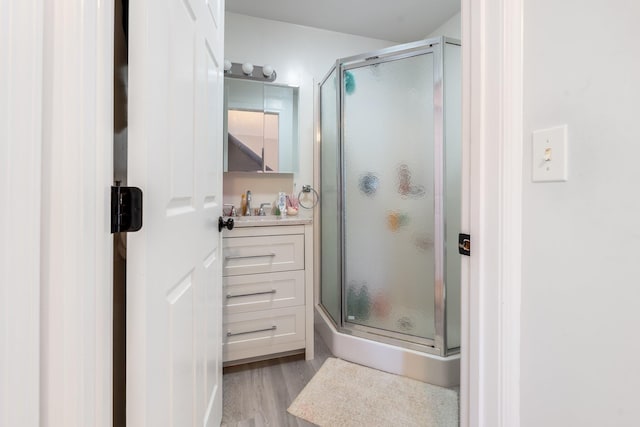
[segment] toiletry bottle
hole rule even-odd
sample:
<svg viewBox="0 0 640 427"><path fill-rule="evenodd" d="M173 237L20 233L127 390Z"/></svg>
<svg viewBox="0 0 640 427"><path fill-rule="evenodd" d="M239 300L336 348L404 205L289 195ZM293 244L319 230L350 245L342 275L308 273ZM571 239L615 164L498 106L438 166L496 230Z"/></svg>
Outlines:
<svg viewBox="0 0 640 427"><path fill-rule="evenodd" d="M279 192L278 197L278 208L282 217L286 216L286 206L287 208L286 201L286 194L283 192Z"/></svg>
<svg viewBox="0 0 640 427"><path fill-rule="evenodd" d="M281 213L279 209L279 205L278 200L277 198L273 203L273 207L274 206L272 211L272 215L279 216L281 215Z"/></svg>
<svg viewBox="0 0 640 427"><path fill-rule="evenodd" d="M248 190L246 193L246 211L245 215L249 216L253 216L254 214L254 212L252 210L252 196L251 191Z"/></svg>

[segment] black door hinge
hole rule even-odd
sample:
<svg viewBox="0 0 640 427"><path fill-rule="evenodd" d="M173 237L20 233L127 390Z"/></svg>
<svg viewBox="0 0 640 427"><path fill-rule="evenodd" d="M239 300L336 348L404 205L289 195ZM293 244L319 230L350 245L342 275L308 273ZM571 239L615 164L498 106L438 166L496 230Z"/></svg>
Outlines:
<svg viewBox="0 0 640 427"><path fill-rule="evenodd" d="M111 186L111 233L122 232L134 232L142 229L142 215L143 199L142 190L136 187L131 187Z"/></svg>
<svg viewBox="0 0 640 427"><path fill-rule="evenodd" d="M464 234L460 233L458 237L458 244L459 254L467 256L470 256L471 252L471 238L469 234Z"/></svg>

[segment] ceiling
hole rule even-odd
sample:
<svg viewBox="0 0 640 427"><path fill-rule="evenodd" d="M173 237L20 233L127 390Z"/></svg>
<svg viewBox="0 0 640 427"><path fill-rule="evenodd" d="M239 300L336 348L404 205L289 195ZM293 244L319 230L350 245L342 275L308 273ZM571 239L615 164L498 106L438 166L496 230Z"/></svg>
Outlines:
<svg viewBox="0 0 640 427"><path fill-rule="evenodd" d="M345 33L401 43L422 39L454 15L460 10L460 0L321 0L260 0L226 0L226 11L240 14Z"/></svg>

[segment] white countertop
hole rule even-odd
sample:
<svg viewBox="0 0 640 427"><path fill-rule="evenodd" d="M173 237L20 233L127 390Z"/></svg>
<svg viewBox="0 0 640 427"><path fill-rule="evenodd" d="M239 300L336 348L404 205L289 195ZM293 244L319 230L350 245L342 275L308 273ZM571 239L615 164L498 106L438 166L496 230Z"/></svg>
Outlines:
<svg viewBox="0 0 640 427"><path fill-rule="evenodd" d="M312 224L312 217L309 215L303 215L299 214L295 216L276 216L272 215L262 216L249 216L233 217L234 221L234 228L264 226L276 226L299 225Z"/></svg>

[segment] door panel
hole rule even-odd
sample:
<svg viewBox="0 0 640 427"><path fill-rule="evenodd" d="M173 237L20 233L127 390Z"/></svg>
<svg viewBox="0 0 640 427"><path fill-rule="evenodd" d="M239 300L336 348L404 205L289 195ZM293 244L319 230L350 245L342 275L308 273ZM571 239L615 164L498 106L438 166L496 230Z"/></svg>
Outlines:
<svg viewBox="0 0 640 427"><path fill-rule="evenodd" d="M192 9L183 1L173 0L172 5L170 39L171 59L169 65L171 74L170 79L169 119L171 124L169 129L170 159L171 165L170 174L172 193L171 207L174 213L193 207L194 185L194 142L194 117L195 87L198 78L194 74L194 66L196 51L195 16L191 13Z"/></svg>
<svg viewBox="0 0 640 427"><path fill-rule="evenodd" d="M219 425L222 413L222 323L221 236L217 229L217 219L222 213L222 108L223 19L224 1L186 0L141 0L131 3L130 15L129 78L129 184L144 190L144 223L142 231L129 236L127 273L127 424L134 426L170 426Z"/></svg>
<svg viewBox="0 0 640 427"><path fill-rule="evenodd" d="M193 276L191 272L169 292L166 299L169 322L168 324L170 340L168 344L171 393L172 399L170 403L173 426L183 426L193 425L194 417L193 411L194 393L194 372L192 368L195 357L194 352L194 292Z"/></svg>

